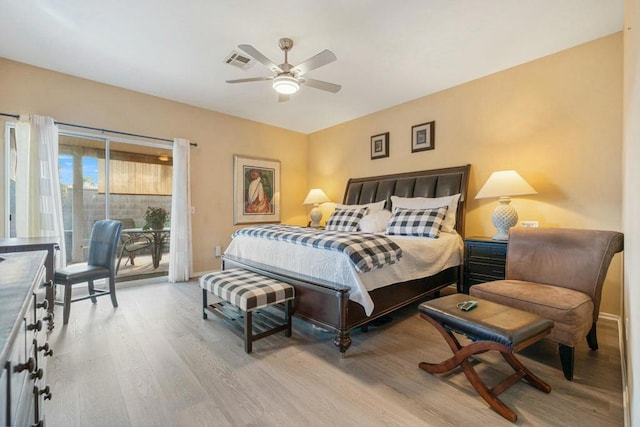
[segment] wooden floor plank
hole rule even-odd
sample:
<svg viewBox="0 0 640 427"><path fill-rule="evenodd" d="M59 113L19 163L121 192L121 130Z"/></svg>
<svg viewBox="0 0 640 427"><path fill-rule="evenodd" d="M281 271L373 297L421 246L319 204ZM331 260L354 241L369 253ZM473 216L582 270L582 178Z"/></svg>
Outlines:
<svg viewBox="0 0 640 427"><path fill-rule="evenodd" d="M295 318L291 339L279 333L254 343L254 353L245 354L242 340L221 321L201 318L201 292L196 282L172 284L160 282L118 290L119 307L115 310L105 298L93 305L88 301L73 304L70 323L65 328L59 323L49 338L54 351L48 379L54 397L47 407L47 421L49 426L137 425L234 426L320 426L511 425L487 406L458 369L443 375L429 375L417 367L421 361L440 362L452 354L441 335L417 316L417 304L399 311L388 325L352 333L353 345L342 359L332 343L334 337ZM519 356L525 365L551 385L553 391L548 395L520 382L501 395L501 399L518 413L518 425L623 426L622 385L616 322L601 320L598 325L599 351L590 351L584 342L576 348L575 381L564 380L555 344L544 340L530 347ZM474 357L475 369L488 384L495 384L512 371L499 355L490 352Z"/></svg>

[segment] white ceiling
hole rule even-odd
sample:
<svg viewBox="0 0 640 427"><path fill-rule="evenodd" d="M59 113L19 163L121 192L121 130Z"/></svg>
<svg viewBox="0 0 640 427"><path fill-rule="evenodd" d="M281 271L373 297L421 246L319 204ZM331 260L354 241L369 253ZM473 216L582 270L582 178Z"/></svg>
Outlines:
<svg viewBox="0 0 640 427"><path fill-rule="evenodd" d="M550 54L622 30L625 0L276 0L12 0L0 2L0 56L33 65L305 133L316 131ZM295 44L288 61L295 66L326 48L335 53L338 61L309 72L308 77L340 84L343 90L334 94L304 86L289 102L279 103L269 81L228 85L225 80L270 75L270 71L259 62L246 71L225 64L224 60L238 44L250 44L279 65L284 58L277 41L282 37L292 38Z"/></svg>

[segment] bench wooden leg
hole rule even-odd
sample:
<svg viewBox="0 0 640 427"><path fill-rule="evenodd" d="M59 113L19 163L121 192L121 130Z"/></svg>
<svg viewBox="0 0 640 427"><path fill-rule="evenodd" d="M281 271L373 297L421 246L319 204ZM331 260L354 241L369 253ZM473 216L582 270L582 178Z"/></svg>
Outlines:
<svg viewBox="0 0 640 427"><path fill-rule="evenodd" d="M244 312L245 318L244 326L245 330L245 353L252 353L253 334L252 325L252 311Z"/></svg>
<svg viewBox="0 0 640 427"><path fill-rule="evenodd" d="M206 289L202 289L202 318L207 320L208 316L206 312L208 303L207 302L207 291Z"/></svg>
<svg viewBox="0 0 640 427"><path fill-rule="evenodd" d="M452 357L438 364L423 362L419 364L420 369L435 375L448 372L459 366L473 387L488 404L499 414L512 422L517 421L517 414L497 397L501 393L506 390L521 379L538 389L547 393L551 392L551 387L526 368L515 356L509 347L493 341L477 341L463 347L452 332L447 330L438 322L425 314L421 313L421 317L431 323L441 334L453 352ZM474 369L468 358L473 355L485 352L491 350L495 350L500 352L502 356L516 372L492 388L488 388Z"/></svg>
<svg viewBox="0 0 640 427"><path fill-rule="evenodd" d="M285 331L285 336L287 337L291 337L292 333L292 298L285 303L285 318L287 326L286 330Z"/></svg>

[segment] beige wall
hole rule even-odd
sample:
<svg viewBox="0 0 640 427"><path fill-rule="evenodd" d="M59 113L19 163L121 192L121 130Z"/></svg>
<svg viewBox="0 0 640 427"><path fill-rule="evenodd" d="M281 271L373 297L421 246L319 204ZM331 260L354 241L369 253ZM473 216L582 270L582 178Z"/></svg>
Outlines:
<svg viewBox="0 0 640 427"><path fill-rule="evenodd" d="M227 246L233 229L232 188L232 156L238 154L280 159L282 163L282 222L302 224L306 221L307 209L300 204L310 187L322 187L334 202L341 199L347 178L472 163L466 235L491 235L493 231L489 216L496 202L489 200L473 200L475 194L493 170L514 168L538 190L538 195L512 200L522 220L538 220L542 226L554 226L621 230L622 70L622 34L616 34L523 65L312 134L308 136L118 88L0 59L0 112L50 115L57 120L97 127L165 137L183 137L197 142L200 147L192 149L193 204L197 210L193 218L194 271L200 272L219 267L212 251L215 245ZM601 311L620 314L622 257L617 255L606 282ZM436 150L411 154L410 149L410 126L431 120L436 120ZM390 135L390 157L371 161L369 157L369 136L388 131Z"/></svg>
<svg viewBox="0 0 640 427"><path fill-rule="evenodd" d="M214 257L214 245L227 246L234 228L232 200L233 194L233 155L237 154L281 160L281 212L283 222L304 224L308 210L301 204L307 193L307 136L302 134L118 88L6 60L0 58L0 113L48 115L59 121L127 132L168 138L181 137L197 142L199 146L191 151L192 204L196 209L193 219L193 234L194 272L201 272L219 267L218 259ZM2 163L4 169L4 149L1 149ZM2 202L2 215L4 218L4 202ZM4 190L4 180L0 186Z"/></svg>
<svg viewBox="0 0 640 427"><path fill-rule="evenodd" d="M538 191L537 195L513 199L512 203L519 212L521 220L538 220L541 226L608 229L621 230L622 200L621 168L622 132L622 34L618 33L577 47L315 133L309 136L309 186L323 188L332 200L341 199L347 178L468 164L472 164L466 227L466 235L493 235L490 217L496 202L492 200L474 200L474 196L493 170L515 169ZM622 272L621 255L616 255L605 285L601 312L620 314ZM435 150L411 154L410 140L411 126L435 119ZM390 157L370 161L370 136L390 131Z"/></svg>
<svg viewBox="0 0 640 427"><path fill-rule="evenodd" d="M624 133L623 155L624 185L624 207L623 220L625 236L625 254L623 322L623 344L625 348L621 348L626 358L626 364L622 366L627 368L625 398L625 404L629 417L629 425L640 425L640 394L636 391L640 382L640 309L640 288L638 284L640 277L640 264L638 260L640 256L640 202L638 196L640 185L640 112L640 32L640 0L627 0L625 12L624 53Z"/></svg>

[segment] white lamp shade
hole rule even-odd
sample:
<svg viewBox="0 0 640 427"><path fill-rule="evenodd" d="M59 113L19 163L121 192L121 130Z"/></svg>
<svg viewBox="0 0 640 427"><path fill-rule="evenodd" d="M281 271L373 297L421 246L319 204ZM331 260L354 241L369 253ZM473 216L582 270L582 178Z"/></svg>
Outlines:
<svg viewBox="0 0 640 427"><path fill-rule="evenodd" d="M475 199L498 197L503 197L533 194L537 194L537 191L532 187L514 170L505 170L501 171L494 171L477 194Z"/></svg>
<svg viewBox="0 0 640 427"><path fill-rule="evenodd" d="M325 202L331 201L321 188L315 188L310 190L303 204L307 205L312 204L314 205L310 213L311 222L310 227L319 227L322 216L322 212L318 205Z"/></svg>
<svg viewBox="0 0 640 427"><path fill-rule="evenodd" d="M324 193L322 189L318 188L313 188L315 189L311 189L303 203L304 205L317 204L323 203L325 202L329 202L330 200L326 194Z"/></svg>
<svg viewBox="0 0 640 427"><path fill-rule="evenodd" d="M300 86L298 81L294 77L283 75L274 78L272 86L278 93L286 95L290 95L295 93L299 90Z"/></svg>
<svg viewBox="0 0 640 427"><path fill-rule="evenodd" d="M525 195L538 193L514 170L494 171L477 194L475 199L500 197L500 202L493 211L492 218L492 222L496 229L496 233L493 237L494 240L508 240L508 233L509 229L517 224L518 218L517 211L510 204L510 196Z"/></svg>

